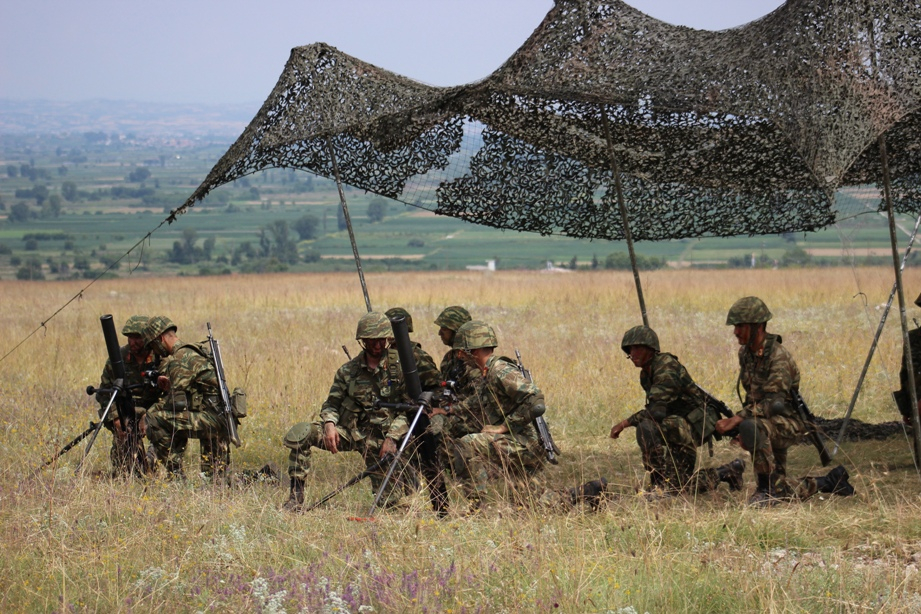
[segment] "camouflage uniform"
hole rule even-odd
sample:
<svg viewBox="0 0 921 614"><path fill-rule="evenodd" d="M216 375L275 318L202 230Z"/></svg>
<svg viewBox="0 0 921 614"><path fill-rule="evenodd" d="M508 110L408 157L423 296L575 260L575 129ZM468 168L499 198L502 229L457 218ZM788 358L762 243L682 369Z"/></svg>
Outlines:
<svg viewBox="0 0 921 614"><path fill-rule="evenodd" d="M129 345L119 348L126 375L123 385L129 389L138 415L142 415L157 402L162 393L156 386L144 380L142 372L158 369L159 359L151 353L141 356L131 353ZM143 447L143 439L138 437L136 443L138 447L133 453L129 448L129 439L125 437L120 438L116 432L114 424L119 415L114 405L110 409L105 421L104 425L113 435L110 458L114 475L124 475L146 465L146 454ZM149 318L142 315L136 315L129 318L122 330L123 335L142 335ZM110 390L116 381L111 361L107 360L103 370L98 388ZM100 418L112 395L107 392L96 392L96 399L100 406L99 412Z"/></svg>
<svg viewBox="0 0 921 614"><path fill-rule="evenodd" d="M508 432L502 434L475 432L464 435L452 442L455 475L462 480L466 496L477 504L487 489L491 471L497 471L513 482L528 478L543 467L544 456L533 421L535 417L542 415L545 410L543 392L523 376L515 363L506 358L490 355L486 361L482 377L475 387L475 392L459 403L454 411L459 415L468 417L467 425L479 422L485 426L507 426ZM491 328L483 322L471 321L461 328L455 341L455 349L473 349L496 346L497 342ZM470 343L465 334L469 330L474 335L479 330L488 331L489 340Z"/></svg>
<svg viewBox="0 0 921 614"><path fill-rule="evenodd" d="M477 373L475 369L471 369L458 358L453 348L446 352L441 361L439 368L442 380L455 383L455 391L459 394L464 394L464 388L472 377L476 377ZM449 306L442 311L433 323L439 326L455 332L465 323L471 321L471 316L465 308L458 306Z"/></svg>
<svg viewBox="0 0 921 614"><path fill-rule="evenodd" d="M625 422L636 429L636 439L642 453L644 467L650 474L652 487L674 492L686 489L700 493L715 489L721 481L726 481L734 491L741 487L741 469L734 471L738 466L732 464L717 468L704 468L695 473L698 446L710 441L717 418L716 412L707 406L706 399L685 368L674 355L660 351L658 337L650 327L639 326L626 331L621 348L629 355L631 345L647 346L655 353L641 370L640 383L646 394L646 407L627 418Z"/></svg>
<svg viewBox="0 0 921 614"><path fill-rule="evenodd" d="M398 353L395 349L387 349L376 369L369 369L365 350L342 366L337 371L327 399L320 408L320 421L299 423L290 428L282 443L290 450L288 472L292 480L292 493L288 504L291 509L298 509L303 501L303 483L310 471L312 447L326 450L323 436L325 423L334 424L339 436L338 450L360 452L367 468L378 462L385 439L400 440L408 431L409 421L403 412L388 408L375 407L375 401L379 400L388 403L407 403L412 401L406 393L404 379ZM389 322L383 314L371 312L361 319L357 338L364 339L393 337ZM385 507L397 504L404 491L408 492L414 485L410 482L392 478L381 502ZM420 354L413 352L419 360L420 379L424 390L437 379L433 361L429 358L428 367ZM379 320L380 327L385 325L387 330L362 336L362 324L367 318ZM388 468L384 466L370 475L372 486L375 492L379 489ZM394 475L399 477L404 471L400 467Z"/></svg>
<svg viewBox="0 0 921 614"><path fill-rule="evenodd" d="M153 446L158 459L171 475L182 475L182 465L189 438L198 438L200 443L200 469L205 476L212 477L223 474L229 463L229 443L226 420L221 408L219 385L213 362L199 344L185 344L177 339L170 354L162 358L159 371L170 380L170 389L165 395L148 413L148 438ZM152 319L148 329L148 338L156 337L157 322ZM167 318L161 318L174 328Z"/></svg>

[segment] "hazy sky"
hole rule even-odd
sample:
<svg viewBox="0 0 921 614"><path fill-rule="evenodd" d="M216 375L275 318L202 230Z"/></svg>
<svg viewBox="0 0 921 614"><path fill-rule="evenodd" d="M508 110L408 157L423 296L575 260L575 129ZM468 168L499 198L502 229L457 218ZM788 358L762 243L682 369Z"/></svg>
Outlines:
<svg viewBox="0 0 921 614"><path fill-rule="evenodd" d="M347 53L381 67L433 85L456 85L478 80L495 70L523 43L553 5L552 0L152 0L32 0L22 1L4 0L0 9L0 98L69 101L97 99L195 103L260 103L271 91L293 47L324 41ZM663 21L704 29L719 30L747 23L777 9L782 0L627 0L629 4Z"/></svg>

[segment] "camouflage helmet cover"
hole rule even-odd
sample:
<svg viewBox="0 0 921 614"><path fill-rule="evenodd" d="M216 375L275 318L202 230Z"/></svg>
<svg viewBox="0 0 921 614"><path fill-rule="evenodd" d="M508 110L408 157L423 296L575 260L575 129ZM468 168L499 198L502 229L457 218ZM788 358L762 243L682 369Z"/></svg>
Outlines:
<svg viewBox="0 0 921 614"><path fill-rule="evenodd" d="M126 322L122 330L122 335L126 336L131 335L138 335L143 337L145 329L150 318L145 315L132 315Z"/></svg>
<svg viewBox="0 0 921 614"><path fill-rule="evenodd" d="M483 321L472 320L465 323L457 330L453 345L453 350L463 350L468 351L481 348L495 348L498 344L497 337L492 327Z"/></svg>
<svg viewBox="0 0 921 614"><path fill-rule="evenodd" d="M728 313L726 324L729 325L766 323L772 318L772 314L764 302L758 297L751 296L739 299L733 304Z"/></svg>
<svg viewBox="0 0 921 614"><path fill-rule="evenodd" d="M146 345L150 345L151 342L156 339L164 333L171 329L175 331L179 329L167 316L155 316L150 318L143 332L143 338Z"/></svg>
<svg viewBox="0 0 921 614"><path fill-rule="evenodd" d="M407 332L413 332L412 318L408 311L401 307L394 307L386 311L385 314L391 320L397 319L401 317L405 319L407 326Z"/></svg>
<svg viewBox="0 0 921 614"><path fill-rule="evenodd" d="M361 317L358 323L356 333L356 340L367 339L377 339L394 337L390 321L385 314L378 312L369 312Z"/></svg>
<svg viewBox="0 0 921 614"><path fill-rule="evenodd" d="M458 306L449 306L443 310L433 323L439 326L456 332L460 329L462 325L472 320L470 314L464 307Z"/></svg>
<svg viewBox="0 0 921 614"><path fill-rule="evenodd" d="M629 354L631 346L635 345L648 347L659 353L660 347L658 337L654 330L647 326L639 325L630 329L624 334L621 346L624 352Z"/></svg>

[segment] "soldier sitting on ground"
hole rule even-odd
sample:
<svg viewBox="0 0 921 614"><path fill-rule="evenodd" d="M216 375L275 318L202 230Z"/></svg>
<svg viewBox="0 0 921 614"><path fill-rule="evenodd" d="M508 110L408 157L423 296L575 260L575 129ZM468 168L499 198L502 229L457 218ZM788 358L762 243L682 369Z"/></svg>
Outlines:
<svg viewBox="0 0 921 614"><path fill-rule="evenodd" d="M657 334L648 326L637 326L627 330L620 346L635 366L641 370L640 383L646 394L645 408L611 427L610 437L615 439L628 427L636 427L636 439L642 453L643 466L650 475L651 493L674 494L681 491L702 492L714 489L722 482L726 482L731 490L740 490L743 483L744 462L738 459L717 468L706 468L694 473L697 457L697 448L710 440L717 418L716 411L708 406L703 393L696 385L686 369L675 356L661 351Z"/></svg>
<svg viewBox="0 0 921 614"><path fill-rule="evenodd" d="M533 421L545 412L544 394L532 382L525 378L515 363L494 353L498 340L493 328L485 322L473 320L459 327L454 340L454 347L458 357L482 376L473 384L474 392L459 402L452 410L468 423L479 423L480 429L452 440L454 471L461 482L469 502L468 514L479 510L492 474L499 474L515 494L527 497L535 493L531 481L543 466L545 457ZM606 479L591 481L579 488L543 492L539 499L542 504L561 503L569 507L583 501L596 505L606 486Z"/></svg>
<svg viewBox="0 0 921 614"><path fill-rule="evenodd" d="M310 470L312 446L334 454L342 451L359 452L370 469L386 456L396 454L397 443L408 431L409 421L402 411L379 406L376 401L392 404L413 402L407 395L403 373L397 351L391 347L393 336L390 320L382 313L372 312L360 317L355 336L364 349L337 370L327 399L321 407L319 421L299 423L290 428L282 443L290 450L288 472L291 479L291 491L284 508L291 511L300 511L304 501L304 484ZM383 508L397 505L404 493L414 490L415 485L401 477L405 471L399 467L388 485L382 500ZM389 465L384 461L370 474L372 487L375 492L379 489ZM433 383L422 380L423 390L432 389ZM401 458L401 464L406 465L406 460Z"/></svg>

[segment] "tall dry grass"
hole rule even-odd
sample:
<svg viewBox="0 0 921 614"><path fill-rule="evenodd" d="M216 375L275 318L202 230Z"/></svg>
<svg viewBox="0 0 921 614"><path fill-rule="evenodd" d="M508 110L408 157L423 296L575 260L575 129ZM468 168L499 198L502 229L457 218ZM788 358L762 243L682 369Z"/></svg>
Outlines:
<svg viewBox="0 0 921 614"><path fill-rule="evenodd" d="M347 347L355 354L354 329L365 305L355 275L282 275L258 277L138 279L98 282L0 363L0 606L3 611L297 611L564 612L915 611L921 609L919 479L906 438L845 444L837 458L848 467L859 495L850 499L816 498L804 504L757 511L744 506L748 493L726 492L649 504L633 494L644 478L631 434L615 442L606 437L612 423L641 407L638 374L618 347L624 330L641 322L631 275L605 272L563 275L514 272L370 275L367 282L375 309L403 306L413 314L416 338L437 360L443 352L432 321L444 306L459 303L497 328L503 354L519 349L549 401L548 421L564 452L563 463L544 472L549 487L569 486L604 474L616 496L598 513L557 514L514 507L496 500L480 518L434 520L421 493L398 513L384 513L374 523L348 520L365 512L372 496L366 483L356 486L313 513L293 516L278 510L287 493L262 484L243 490L215 488L202 482L112 481L91 476L106 469L108 434L101 435L82 477L72 475L82 450L76 448L52 468L35 469L95 416L95 405L82 390L97 383L106 356L98 316L111 312L119 324L133 313L169 315L185 340L201 340L209 320L221 342L231 385L246 386L251 414L240 429L246 445L233 453L236 468L286 462L280 439L290 424L315 417ZM823 269L795 271L654 272L642 275L650 319L665 350L678 355L699 383L735 408L736 344L724 319L729 306L740 296L759 294L775 313L768 329L781 333L802 368L804 395L819 416L840 417L847 407L892 281L885 269ZM79 284L0 282L0 325L8 351L79 290ZM897 387L900 337L893 314L856 406L855 417L872 422L898 419L888 392ZM318 452L307 498L319 498L362 468L357 457ZM791 453L791 472L802 474L823 472L812 449L798 446ZM719 464L742 454L723 441L703 464ZM921 286L921 278L912 270L905 276L910 301ZM197 462L193 443L187 466Z"/></svg>

